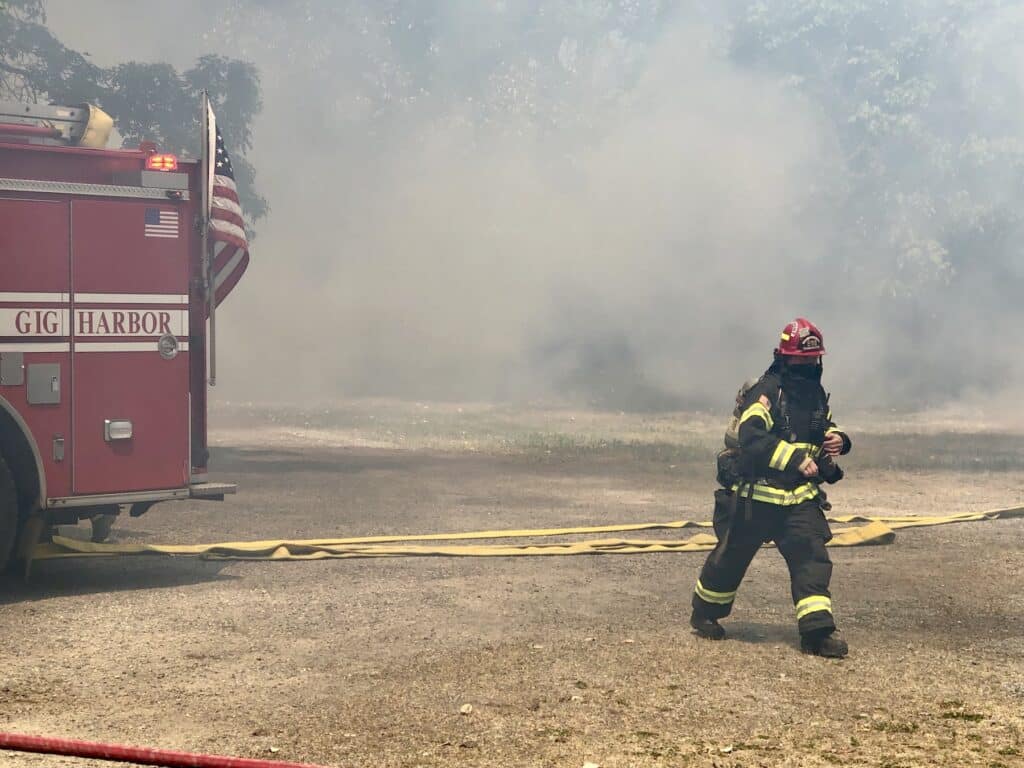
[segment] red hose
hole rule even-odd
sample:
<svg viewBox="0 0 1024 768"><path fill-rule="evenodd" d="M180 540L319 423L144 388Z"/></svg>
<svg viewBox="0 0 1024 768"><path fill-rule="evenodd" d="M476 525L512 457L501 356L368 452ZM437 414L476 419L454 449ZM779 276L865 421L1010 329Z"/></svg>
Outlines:
<svg viewBox="0 0 1024 768"><path fill-rule="evenodd" d="M144 765L160 766L164 768L324 768L320 766L281 761L198 754L170 750L134 747L77 740L44 737L10 733L0 733L0 750L9 750L126 762Z"/></svg>

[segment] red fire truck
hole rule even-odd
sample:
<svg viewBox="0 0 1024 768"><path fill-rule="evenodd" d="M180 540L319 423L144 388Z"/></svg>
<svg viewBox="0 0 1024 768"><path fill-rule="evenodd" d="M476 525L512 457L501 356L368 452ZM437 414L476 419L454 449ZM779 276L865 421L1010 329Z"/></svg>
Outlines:
<svg viewBox="0 0 1024 768"><path fill-rule="evenodd" d="M136 149L106 149L113 121L98 108L0 103L0 565L27 557L36 540L52 526L92 519L94 540L107 534L112 516L125 509L137 517L159 501L196 498L223 499L235 486L207 481L208 278L203 200L207 188L202 161L179 159L146 142Z"/></svg>

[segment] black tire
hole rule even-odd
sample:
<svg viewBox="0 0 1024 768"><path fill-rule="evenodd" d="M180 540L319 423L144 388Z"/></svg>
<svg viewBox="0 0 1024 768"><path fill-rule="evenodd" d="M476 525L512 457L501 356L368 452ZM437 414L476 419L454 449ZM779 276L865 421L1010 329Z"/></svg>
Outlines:
<svg viewBox="0 0 1024 768"><path fill-rule="evenodd" d="M14 478L5 460L0 456L0 571L6 569L12 554L17 537L18 525L18 496Z"/></svg>

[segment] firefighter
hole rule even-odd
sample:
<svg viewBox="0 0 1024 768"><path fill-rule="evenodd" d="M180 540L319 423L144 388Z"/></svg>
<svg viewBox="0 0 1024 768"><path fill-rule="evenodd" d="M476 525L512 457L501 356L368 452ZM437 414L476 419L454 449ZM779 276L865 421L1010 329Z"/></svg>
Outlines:
<svg viewBox="0 0 1024 768"><path fill-rule="evenodd" d="M848 653L847 643L835 628L829 584L833 567L825 546L832 536L824 512L830 507L820 484L837 482L843 475L834 459L851 451L850 437L836 427L821 380L824 343L818 327L800 317L785 327L772 366L755 382L748 382L737 398L738 407L726 438L727 448L719 457L719 481L723 487L715 492L714 526L719 542L703 566L693 595L691 625L701 637L718 640L726 635L718 620L728 616L747 568L762 544L774 541L788 566L802 652L839 659Z"/></svg>

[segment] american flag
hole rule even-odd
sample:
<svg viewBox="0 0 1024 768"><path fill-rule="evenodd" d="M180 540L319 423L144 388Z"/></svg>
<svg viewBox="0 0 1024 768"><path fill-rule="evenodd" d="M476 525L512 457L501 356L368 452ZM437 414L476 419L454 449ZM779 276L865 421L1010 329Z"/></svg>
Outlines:
<svg viewBox="0 0 1024 768"><path fill-rule="evenodd" d="M179 215L177 211L146 207L144 214L144 236L148 237L176 239L179 235Z"/></svg>
<svg viewBox="0 0 1024 768"><path fill-rule="evenodd" d="M212 243L213 262L212 275L215 297L215 305L219 306L241 278L249 263L248 244L231 161L215 118L212 108L208 107L208 166L209 236Z"/></svg>

